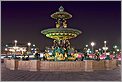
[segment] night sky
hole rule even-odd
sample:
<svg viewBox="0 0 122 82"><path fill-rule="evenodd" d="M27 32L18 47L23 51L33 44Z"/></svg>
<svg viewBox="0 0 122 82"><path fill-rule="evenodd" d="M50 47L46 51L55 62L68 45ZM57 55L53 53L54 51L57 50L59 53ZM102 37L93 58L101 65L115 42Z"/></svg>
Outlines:
<svg viewBox="0 0 122 82"><path fill-rule="evenodd" d="M96 43L95 48L101 47L103 46L103 42L105 39L108 43L107 44L108 47L111 47L116 44L119 46L120 46L121 38L121 2L119 1L97 1L99 2L93 1L67 1L50 1L52 2L46 1L2 1L1 6L1 21L2 19L1 28L1 39L3 44L11 43L15 41L13 40L18 40L19 43L25 43L25 44L30 41L30 42L35 44L38 45L41 50L43 50L45 46L51 46L53 40L49 38L45 37L45 35L41 34L41 30L49 28L55 28L55 20L50 17L50 15L57 11L60 6L62 6L64 7L64 11L66 11L73 15L72 19L69 19L68 22L68 28L72 28L77 29L83 32L83 33L76 38L70 40L72 46L76 48L83 48L87 43L91 48L90 44L92 41Z"/></svg>

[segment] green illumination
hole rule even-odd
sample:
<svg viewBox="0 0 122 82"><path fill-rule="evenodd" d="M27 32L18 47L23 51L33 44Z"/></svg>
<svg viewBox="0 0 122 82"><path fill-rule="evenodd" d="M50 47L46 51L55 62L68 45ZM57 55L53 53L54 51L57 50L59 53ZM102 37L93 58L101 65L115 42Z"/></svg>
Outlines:
<svg viewBox="0 0 122 82"><path fill-rule="evenodd" d="M66 28L68 27L67 24L67 19L73 18L72 17L72 15L67 12L65 12L63 7L61 6L59 9L59 11L52 14L51 17L55 19L56 19L55 27L57 28L53 28L44 30L41 31L42 34L46 35L46 37L53 39L54 39L54 50L53 49L54 54L53 52L54 56L52 58L50 57L46 58L49 60L53 60L52 59L56 61L57 60L74 60L77 58L71 57L72 58L67 58L68 55L67 52L70 47L70 44L69 39L74 38L75 38L82 33L80 30L70 28ZM57 49L59 53L56 53L55 49L56 51ZM67 53L60 53L64 51ZM63 56L64 57L59 57L59 56Z"/></svg>

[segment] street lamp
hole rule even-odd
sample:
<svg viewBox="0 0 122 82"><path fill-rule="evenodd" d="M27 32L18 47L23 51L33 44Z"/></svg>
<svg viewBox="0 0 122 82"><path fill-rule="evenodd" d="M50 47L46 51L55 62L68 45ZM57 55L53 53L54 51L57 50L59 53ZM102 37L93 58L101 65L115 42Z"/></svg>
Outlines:
<svg viewBox="0 0 122 82"><path fill-rule="evenodd" d="M14 40L15 44L15 48L17 45L17 40Z"/></svg>
<svg viewBox="0 0 122 82"><path fill-rule="evenodd" d="M9 45L4 45L6 46L5 50L6 52L6 56L7 58L7 54L8 48L7 50L8 46Z"/></svg>
<svg viewBox="0 0 122 82"><path fill-rule="evenodd" d="M117 52L119 52L119 49L117 49Z"/></svg>
<svg viewBox="0 0 122 82"><path fill-rule="evenodd" d="M108 56L106 52L108 49L108 47L103 47L103 49L105 52L106 59L109 59L109 54Z"/></svg>
<svg viewBox="0 0 122 82"><path fill-rule="evenodd" d="M5 52L6 51L9 49L5 48Z"/></svg>
<svg viewBox="0 0 122 82"><path fill-rule="evenodd" d="M99 51L101 51L101 48L99 48Z"/></svg>
<svg viewBox="0 0 122 82"><path fill-rule="evenodd" d="M28 46L28 52L30 52L30 48L31 44L29 41Z"/></svg>
<svg viewBox="0 0 122 82"><path fill-rule="evenodd" d="M103 47L104 52L105 51L108 50L108 47ZM106 54L106 53L105 52L105 54Z"/></svg>
<svg viewBox="0 0 122 82"><path fill-rule="evenodd" d="M85 46L88 47L88 45Z"/></svg>
<svg viewBox="0 0 122 82"><path fill-rule="evenodd" d="M108 41L104 41L105 45L107 42Z"/></svg>
<svg viewBox="0 0 122 82"><path fill-rule="evenodd" d="M91 42L92 50L92 54L94 52L93 47L95 44L94 42Z"/></svg>
<svg viewBox="0 0 122 82"><path fill-rule="evenodd" d="M116 49L117 47L115 44L114 48Z"/></svg>
<svg viewBox="0 0 122 82"><path fill-rule="evenodd" d="M33 47L35 47L35 44L33 44Z"/></svg>
<svg viewBox="0 0 122 82"><path fill-rule="evenodd" d="M88 47L87 52L88 55L90 53L90 49Z"/></svg>
<svg viewBox="0 0 122 82"><path fill-rule="evenodd" d="M117 47L119 46L116 45L112 48L114 48L115 55L114 53L116 59L117 51Z"/></svg>
<svg viewBox="0 0 122 82"><path fill-rule="evenodd" d="M5 46L8 47L8 45Z"/></svg>
<svg viewBox="0 0 122 82"><path fill-rule="evenodd" d="M16 52L17 40L14 40L15 44L14 51L15 49L15 53L14 55L16 58Z"/></svg>
<svg viewBox="0 0 122 82"><path fill-rule="evenodd" d="M102 50L103 49L99 48L99 53L102 54Z"/></svg>
<svg viewBox="0 0 122 82"><path fill-rule="evenodd" d="M106 48L106 45L107 41L104 41L104 49L106 55L107 46Z"/></svg>
<svg viewBox="0 0 122 82"><path fill-rule="evenodd" d="M5 49L6 53L6 57L7 57L7 53L8 49L6 47Z"/></svg>

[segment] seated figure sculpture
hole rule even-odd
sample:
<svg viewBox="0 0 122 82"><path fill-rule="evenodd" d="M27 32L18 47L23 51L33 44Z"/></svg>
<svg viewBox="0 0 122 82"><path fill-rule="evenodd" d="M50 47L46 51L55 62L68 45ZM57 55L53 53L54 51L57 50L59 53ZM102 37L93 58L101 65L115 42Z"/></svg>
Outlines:
<svg viewBox="0 0 122 82"><path fill-rule="evenodd" d="M53 61L54 60L54 56L50 56L49 53L45 53L45 56L46 60Z"/></svg>
<svg viewBox="0 0 122 82"><path fill-rule="evenodd" d="M56 57L55 55L56 59L57 60L62 61L60 60L65 60L65 58L62 53L56 52Z"/></svg>
<svg viewBox="0 0 122 82"><path fill-rule="evenodd" d="M77 60L76 59L76 57L74 53L71 53L71 57L68 57L68 60L73 61Z"/></svg>

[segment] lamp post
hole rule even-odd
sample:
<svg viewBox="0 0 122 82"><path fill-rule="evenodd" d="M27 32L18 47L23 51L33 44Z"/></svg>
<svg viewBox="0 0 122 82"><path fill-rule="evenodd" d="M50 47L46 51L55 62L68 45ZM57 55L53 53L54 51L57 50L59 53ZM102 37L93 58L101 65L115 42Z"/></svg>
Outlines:
<svg viewBox="0 0 122 82"><path fill-rule="evenodd" d="M107 51L106 46L106 41L104 41L104 45L105 49L104 48L105 54L106 56L106 49Z"/></svg>
<svg viewBox="0 0 122 82"><path fill-rule="evenodd" d="M117 51L117 47L119 46L116 45L112 48L114 48L115 55L114 53L116 59Z"/></svg>
<svg viewBox="0 0 122 82"><path fill-rule="evenodd" d="M93 45L94 47L95 43L93 42L91 42L92 49L92 53L94 53Z"/></svg>
<svg viewBox="0 0 122 82"><path fill-rule="evenodd" d="M7 58L8 49L8 45L4 45L6 46L5 50L6 52L6 56Z"/></svg>
<svg viewBox="0 0 122 82"><path fill-rule="evenodd" d="M108 50L108 47L103 47L104 52L105 51ZM106 56L106 53L105 54Z"/></svg>
<svg viewBox="0 0 122 82"><path fill-rule="evenodd" d="M86 52L87 54L88 46L88 45L86 45Z"/></svg>
<svg viewBox="0 0 122 82"><path fill-rule="evenodd" d="M6 57L7 57L7 53L8 49L6 47L5 49L6 53Z"/></svg>
<svg viewBox="0 0 122 82"><path fill-rule="evenodd" d="M14 47L15 51L14 57L16 57L16 50L17 44L17 40L14 40L15 44L15 49Z"/></svg>
<svg viewBox="0 0 122 82"><path fill-rule="evenodd" d="M108 47L103 47L104 52L105 50L105 54L106 58L104 59L109 59L109 55L106 54L106 50L108 50Z"/></svg>
<svg viewBox="0 0 122 82"><path fill-rule="evenodd" d="M100 47L99 49L99 53L102 54L102 51Z"/></svg>
<svg viewBox="0 0 122 82"><path fill-rule="evenodd" d="M28 42L28 52L32 51L31 50L30 48L31 44L32 43Z"/></svg>
<svg viewBox="0 0 122 82"><path fill-rule="evenodd" d="M33 49L31 50L33 54L35 53L36 45L35 44L31 45L33 46Z"/></svg>
<svg viewBox="0 0 122 82"><path fill-rule="evenodd" d="M87 52L88 55L90 53L90 49L88 47Z"/></svg>
<svg viewBox="0 0 122 82"><path fill-rule="evenodd" d="M17 40L14 40L15 44L15 48L17 45Z"/></svg>

